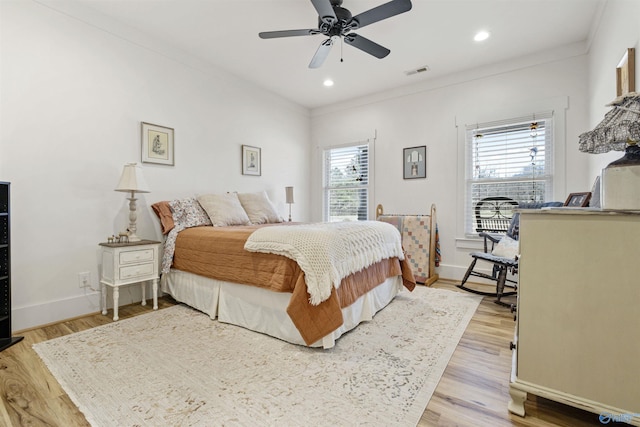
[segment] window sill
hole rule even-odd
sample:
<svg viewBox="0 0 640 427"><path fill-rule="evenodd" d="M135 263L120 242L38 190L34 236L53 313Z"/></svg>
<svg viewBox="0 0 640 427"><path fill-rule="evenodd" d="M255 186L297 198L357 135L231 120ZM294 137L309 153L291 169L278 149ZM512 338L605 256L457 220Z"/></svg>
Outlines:
<svg viewBox="0 0 640 427"><path fill-rule="evenodd" d="M456 241L456 249L463 249L484 250L484 239L477 237L464 237L462 238L456 238L455 243Z"/></svg>

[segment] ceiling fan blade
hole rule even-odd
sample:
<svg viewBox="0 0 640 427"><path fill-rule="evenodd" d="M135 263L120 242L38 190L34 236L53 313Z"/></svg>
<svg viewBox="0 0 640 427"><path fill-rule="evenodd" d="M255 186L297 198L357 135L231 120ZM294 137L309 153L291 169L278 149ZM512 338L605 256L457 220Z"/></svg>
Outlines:
<svg viewBox="0 0 640 427"><path fill-rule="evenodd" d="M302 36L312 35L321 33L316 29L300 29L298 30L284 30L278 31L260 32L259 37L263 39L279 38L283 37Z"/></svg>
<svg viewBox="0 0 640 427"><path fill-rule="evenodd" d="M337 18L334 11L330 0L311 0L311 1L319 16L322 21L326 23L331 24L337 21Z"/></svg>
<svg viewBox="0 0 640 427"><path fill-rule="evenodd" d="M319 68L323 64L329 53L333 44L332 37L322 42L311 61L308 68Z"/></svg>
<svg viewBox="0 0 640 427"><path fill-rule="evenodd" d="M380 59L386 57L390 52L390 50L368 39L357 34L352 33L345 36L344 39L345 43L353 46L375 57Z"/></svg>
<svg viewBox="0 0 640 427"><path fill-rule="evenodd" d="M352 23L354 20L357 24L354 29L360 28L408 11L412 9L412 4L410 0L394 0L361 13L352 18Z"/></svg>

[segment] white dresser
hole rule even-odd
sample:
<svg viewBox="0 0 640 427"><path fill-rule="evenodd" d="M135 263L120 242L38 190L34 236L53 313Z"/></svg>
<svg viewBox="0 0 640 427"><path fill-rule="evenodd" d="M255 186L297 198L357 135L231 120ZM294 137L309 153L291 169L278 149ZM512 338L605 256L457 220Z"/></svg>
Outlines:
<svg viewBox="0 0 640 427"><path fill-rule="evenodd" d="M548 210L525 210L520 213L520 258L517 316L509 406L511 412L524 416L526 395L530 393L599 414L602 422L621 421L640 426L640 214L555 208Z"/></svg>

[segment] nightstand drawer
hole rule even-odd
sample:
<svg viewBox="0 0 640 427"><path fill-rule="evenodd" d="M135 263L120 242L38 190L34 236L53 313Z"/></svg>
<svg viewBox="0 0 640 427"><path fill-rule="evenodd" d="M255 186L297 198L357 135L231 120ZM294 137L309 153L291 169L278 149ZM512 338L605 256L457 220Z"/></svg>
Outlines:
<svg viewBox="0 0 640 427"><path fill-rule="evenodd" d="M153 261L154 259L154 251L151 247L150 249L135 250L129 251L124 251L119 254L119 258L120 264L129 264L138 262Z"/></svg>
<svg viewBox="0 0 640 427"><path fill-rule="evenodd" d="M154 270L154 263L146 263L148 264L131 265L133 266L121 267L119 270L119 279L123 280L146 276L153 276Z"/></svg>

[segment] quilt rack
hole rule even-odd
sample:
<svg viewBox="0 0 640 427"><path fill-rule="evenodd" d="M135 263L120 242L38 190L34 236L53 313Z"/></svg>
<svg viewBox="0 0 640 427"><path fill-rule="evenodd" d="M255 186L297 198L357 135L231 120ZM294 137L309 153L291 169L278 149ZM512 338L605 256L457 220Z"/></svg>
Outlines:
<svg viewBox="0 0 640 427"><path fill-rule="evenodd" d="M421 214L385 214L382 203L377 205L376 212L376 219L393 225L397 228L401 235L402 243L406 256L415 278L416 282L430 287L440 276L435 272L435 268L439 263L439 247L436 217L436 206L432 203L429 215Z"/></svg>

